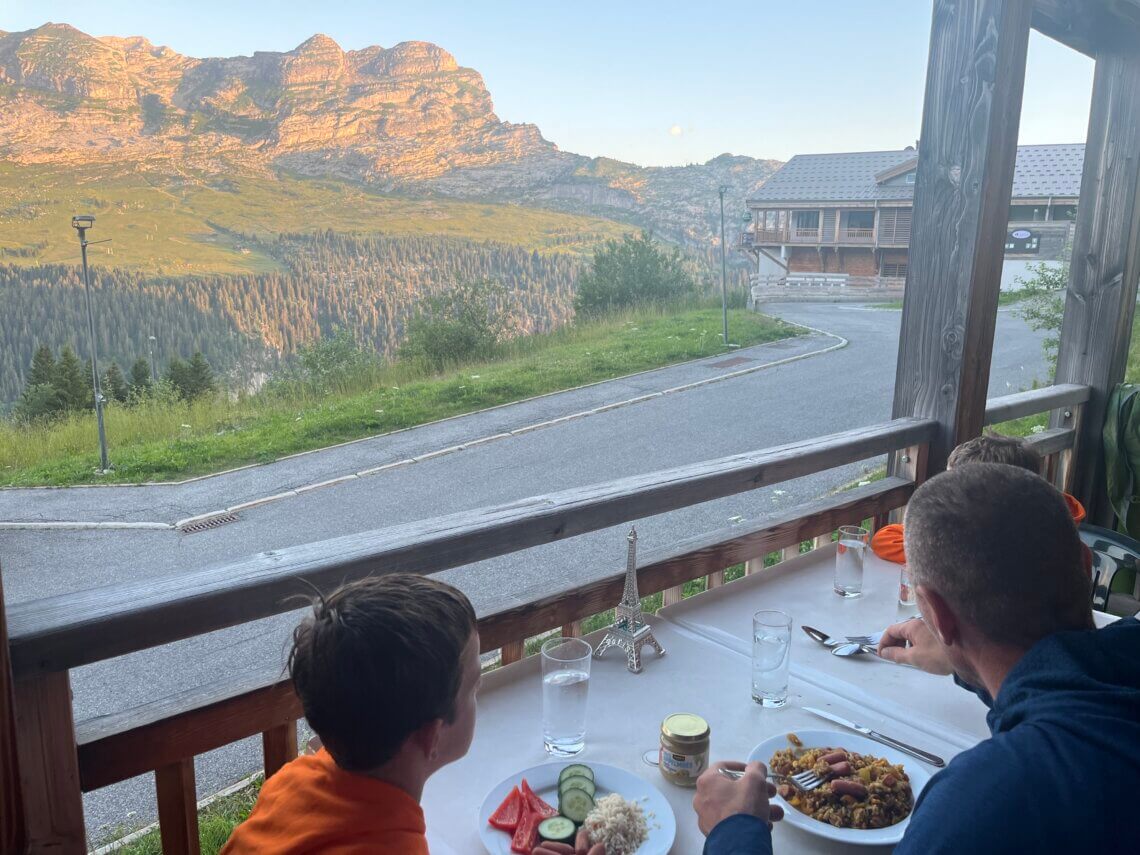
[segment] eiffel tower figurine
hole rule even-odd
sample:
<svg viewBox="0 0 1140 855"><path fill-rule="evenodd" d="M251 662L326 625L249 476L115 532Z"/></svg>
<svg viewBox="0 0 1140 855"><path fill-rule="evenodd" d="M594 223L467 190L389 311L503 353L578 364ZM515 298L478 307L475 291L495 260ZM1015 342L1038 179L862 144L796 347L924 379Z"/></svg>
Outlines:
<svg viewBox="0 0 1140 855"><path fill-rule="evenodd" d="M625 651L627 655L627 668L634 673L642 672L641 649L646 644L651 645L660 657L665 651L655 638L651 628L644 620L636 577L636 552L637 532L632 527L627 537L628 546L626 576L622 601L617 605L614 623L609 629L593 655L600 658L611 646Z"/></svg>

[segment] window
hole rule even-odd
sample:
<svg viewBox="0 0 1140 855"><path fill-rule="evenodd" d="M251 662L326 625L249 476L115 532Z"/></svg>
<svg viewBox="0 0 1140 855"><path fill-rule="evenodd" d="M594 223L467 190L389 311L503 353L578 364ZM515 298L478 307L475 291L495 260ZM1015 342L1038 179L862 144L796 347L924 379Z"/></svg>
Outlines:
<svg viewBox="0 0 1140 855"><path fill-rule="evenodd" d="M905 278L907 274L907 268L908 266L906 262L898 262L894 263L883 263L881 271L881 276L885 278Z"/></svg>
<svg viewBox="0 0 1140 855"><path fill-rule="evenodd" d="M847 213L847 217L846 224L848 229L874 229L874 224L875 212L872 210L864 211L851 211Z"/></svg>
<svg viewBox="0 0 1140 855"><path fill-rule="evenodd" d="M795 227L798 229L819 229L819 211L799 211L794 214Z"/></svg>
<svg viewBox="0 0 1140 855"><path fill-rule="evenodd" d="M905 183L909 185L914 185L916 181L916 172L910 172L905 174Z"/></svg>
<svg viewBox="0 0 1140 855"><path fill-rule="evenodd" d="M1011 205L1009 212L1009 220L1013 222L1022 222L1045 221L1046 205Z"/></svg>
<svg viewBox="0 0 1140 855"><path fill-rule="evenodd" d="M1076 214L1076 205L1053 205L1051 211L1051 219L1057 221L1065 222L1075 220Z"/></svg>

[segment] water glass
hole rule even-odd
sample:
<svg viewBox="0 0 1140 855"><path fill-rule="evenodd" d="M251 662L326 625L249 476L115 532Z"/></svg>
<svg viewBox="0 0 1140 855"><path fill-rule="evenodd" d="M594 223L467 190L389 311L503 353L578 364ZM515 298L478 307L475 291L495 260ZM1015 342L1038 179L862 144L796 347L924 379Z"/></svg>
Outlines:
<svg viewBox="0 0 1140 855"><path fill-rule="evenodd" d="M781 610L760 610L753 615L752 676L752 699L764 707L777 708L784 706L787 702L792 618Z"/></svg>
<svg viewBox="0 0 1140 855"><path fill-rule="evenodd" d="M864 554L870 538L869 530L860 526L841 526L838 531L839 536L837 547L834 581L834 592L840 596L847 598L858 597L862 595L864 569Z"/></svg>
<svg viewBox="0 0 1140 855"><path fill-rule="evenodd" d="M903 606L914 606L917 602L913 582L908 570L908 566L904 563L901 567L900 572L899 592L898 599L899 604Z"/></svg>
<svg viewBox="0 0 1140 855"><path fill-rule="evenodd" d="M541 649L541 663L543 687L543 704L542 725L544 748L550 754L557 757L571 757L582 751L585 744L587 703L590 668L593 651L590 643L578 638L551 638L544 642Z"/></svg>

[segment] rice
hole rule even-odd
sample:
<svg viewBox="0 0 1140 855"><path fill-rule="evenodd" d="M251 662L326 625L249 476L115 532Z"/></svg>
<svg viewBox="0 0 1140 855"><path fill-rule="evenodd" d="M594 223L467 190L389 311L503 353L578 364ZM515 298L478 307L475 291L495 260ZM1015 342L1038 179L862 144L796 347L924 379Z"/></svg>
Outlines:
<svg viewBox="0 0 1140 855"><path fill-rule="evenodd" d="M587 816L583 825L587 831L591 845L603 843L607 855L632 855L648 838L648 829L642 807L634 802L628 802L618 794L612 794L597 800L594 808Z"/></svg>

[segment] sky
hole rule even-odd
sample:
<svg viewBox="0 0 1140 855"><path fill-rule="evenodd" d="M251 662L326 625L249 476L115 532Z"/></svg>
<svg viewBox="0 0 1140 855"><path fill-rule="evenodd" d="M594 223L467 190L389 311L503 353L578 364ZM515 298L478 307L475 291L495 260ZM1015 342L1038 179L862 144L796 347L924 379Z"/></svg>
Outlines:
<svg viewBox="0 0 1140 855"><path fill-rule="evenodd" d="M572 3L405 0L400 3L360 0L223 0L97 0L0 0L0 30L26 30L48 21L68 23L93 35L139 35L193 57L247 55L257 50L290 50L318 31L331 37L347 50L417 39L436 43L482 74L501 120L533 123L563 150L650 165L679 165L705 161L724 152L784 160L797 153L897 149L913 143L919 134L932 0L762 0L713 4L667 0L576 0ZM1020 138L1022 143L1080 142L1086 138L1093 61L1035 33L1031 39Z"/></svg>

